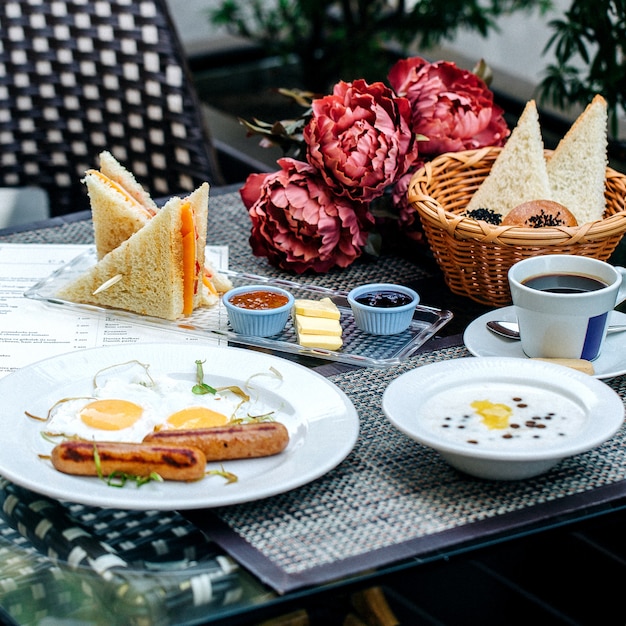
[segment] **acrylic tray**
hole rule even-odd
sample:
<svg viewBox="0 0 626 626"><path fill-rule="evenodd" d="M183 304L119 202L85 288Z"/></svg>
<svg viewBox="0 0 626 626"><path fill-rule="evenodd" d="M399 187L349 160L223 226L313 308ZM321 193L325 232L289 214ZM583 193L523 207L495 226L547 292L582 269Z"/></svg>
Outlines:
<svg viewBox="0 0 626 626"><path fill-rule="evenodd" d="M339 351L301 347L297 342L295 329L290 318L282 333L268 338L238 335L230 328L225 307L220 303L213 307L204 307L195 311L191 316L174 321L145 316L121 310L71 302L55 297L60 288L87 270L96 263L95 249L91 248L24 292L25 297L72 310L79 310L124 319L143 325L199 337L223 339L227 343L268 349L278 352L296 354L355 365L383 368L399 363L410 356L440 329L452 319L452 312L421 305L417 306L413 321L407 330L397 335L385 336L370 335L357 328L346 298L347 292L233 271L224 272L231 280L234 286L249 284L264 284L280 286L288 290L297 298L315 298L330 297L340 309L343 345Z"/></svg>

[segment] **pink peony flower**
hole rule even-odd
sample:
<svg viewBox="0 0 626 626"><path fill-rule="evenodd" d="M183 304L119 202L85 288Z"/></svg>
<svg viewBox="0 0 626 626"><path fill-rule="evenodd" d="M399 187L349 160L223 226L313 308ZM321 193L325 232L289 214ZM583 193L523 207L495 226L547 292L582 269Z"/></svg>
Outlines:
<svg viewBox="0 0 626 626"><path fill-rule="evenodd" d="M501 146L510 133L501 108L494 104L492 93L484 82L472 72L458 68L454 63L442 61L430 63L419 57L399 60L390 70L389 81L396 93L407 98L412 106L413 131L427 137L428 141L420 141L420 153L424 155L437 155L445 152L475 149L486 146Z"/></svg>
<svg viewBox="0 0 626 626"><path fill-rule="evenodd" d="M323 273L334 267L347 267L359 257L367 240L369 226L373 223L373 218L365 205L343 198L337 198L331 194L315 168L308 164L291 158L278 159L281 170L267 174L250 174L240 193L252 221L250 242L254 255L267 257L270 263L285 270L290 270L300 274L308 270Z"/></svg>
<svg viewBox="0 0 626 626"><path fill-rule="evenodd" d="M404 236L416 242L424 243L425 239L418 213L408 201L408 190L410 182L413 176L424 163L419 160L414 167L397 181L392 190L392 200L398 214L398 227Z"/></svg>
<svg viewBox="0 0 626 626"><path fill-rule="evenodd" d="M398 213L398 220L401 227L411 226L416 221L417 217L416 212L409 203L408 198L408 192L409 184L414 174L424 163L420 161L407 173L398 179L392 189L392 201Z"/></svg>
<svg viewBox="0 0 626 626"><path fill-rule="evenodd" d="M307 161L317 169L325 182L337 195L361 202L368 202L382 195L387 187L406 172L418 156L418 143L411 129L411 110L408 100L396 97L392 90L380 82L369 84L362 78L350 83L341 81L334 86L333 94L314 100L312 106L312 116L304 130L304 138L308 148Z"/></svg>

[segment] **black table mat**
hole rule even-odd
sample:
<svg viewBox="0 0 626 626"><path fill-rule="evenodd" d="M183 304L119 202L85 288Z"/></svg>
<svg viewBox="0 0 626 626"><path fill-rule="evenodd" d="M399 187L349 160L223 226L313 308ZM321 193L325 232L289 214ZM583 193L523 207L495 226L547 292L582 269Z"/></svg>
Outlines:
<svg viewBox="0 0 626 626"><path fill-rule="evenodd" d="M191 514L191 518L239 562L281 594L310 585L329 582L408 559L416 559L478 540L484 541L502 534L519 532L540 522L546 524L574 511L582 511L626 495L626 428L598 448L565 460L545 475L522 481L487 481L466 476L447 465L435 452L413 441L392 427L381 411L381 394L389 382L402 373L430 362L471 356L462 345L423 353L398 366L382 371L358 370L330 377L353 401L360 415L361 430L357 445L345 461L324 477L294 491L262 501L216 510L211 520ZM607 381L622 397L626 397L626 376Z"/></svg>

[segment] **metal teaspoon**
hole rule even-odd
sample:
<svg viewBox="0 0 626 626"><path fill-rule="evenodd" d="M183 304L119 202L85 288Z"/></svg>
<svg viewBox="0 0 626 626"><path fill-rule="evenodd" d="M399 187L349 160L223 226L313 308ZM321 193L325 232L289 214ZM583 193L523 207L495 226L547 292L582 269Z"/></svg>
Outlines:
<svg viewBox="0 0 626 626"><path fill-rule="evenodd" d="M516 322L502 321L497 321L493 320L486 323L487 328L492 332L498 335L515 340L520 340L519 327ZM621 332L626 331L626 325L610 325L607 330L607 333Z"/></svg>

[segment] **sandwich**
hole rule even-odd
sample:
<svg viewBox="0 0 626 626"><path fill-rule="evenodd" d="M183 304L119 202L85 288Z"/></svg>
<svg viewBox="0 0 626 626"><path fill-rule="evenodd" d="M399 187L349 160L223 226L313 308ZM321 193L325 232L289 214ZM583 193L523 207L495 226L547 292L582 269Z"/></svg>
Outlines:
<svg viewBox="0 0 626 626"><path fill-rule="evenodd" d="M84 179L87 189L92 213L95 245L98 259L102 258L145 225L158 211L158 207L149 194L138 182L132 173L117 161L109 151L103 151L100 155L100 170L91 169L87 171Z"/></svg>
<svg viewBox="0 0 626 626"><path fill-rule="evenodd" d="M209 184L205 183L184 199L173 197L135 232L99 260L93 267L60 290L57 296L70 301L126 310L143 315L173 320L190 315L197 307L209 304L210 298L203 280L205 261L204 257L208 219L208 204Z"/></svg>
<svg viewBox="0 0 626 626"><path fill-rule="evenodd" d="M551 199L550 186L544 152L544 147L535 100L530 100L526 105L516 125L493 165L491 170L471 199L466 209L467 213L480 209L484 209L504 217L512 209L525 201L539 199Z"/></svg>
<svg viewBox="0 0 626 626"><path fill-rule="evenodd" d="M547 168L551 189L551 199L567 207L576 217L579 224L590 222L602 219L606 206L605 192L606 178L606 169L608 164L607 149L608 144L607 135L608 117L606 100L600 95L596 95L560 141L547 163Z"/></svg>
<svg viewBox="0 0 626 626"><path fill-rule="evenodd" d="M84 180L87 187L91 207L97 260L102 259L150 222L159 213L159 208L150 195L138 182L133 174L126 168L108 151L104 151L99 155L100 163L100 170L91 169L87 171ZM232 287L230 280L214 268L205 260L204 269L201 275L202 281L199 291L203 306L214 306L219 299L219 295ZM188 198L194 206L208 204L209 185L205 184L192 193ZM199 234L198 241L206 241L208 207L204 212L205 219L197 220L196 227ZM204 257L204 247L200 255Z"/></svg>

